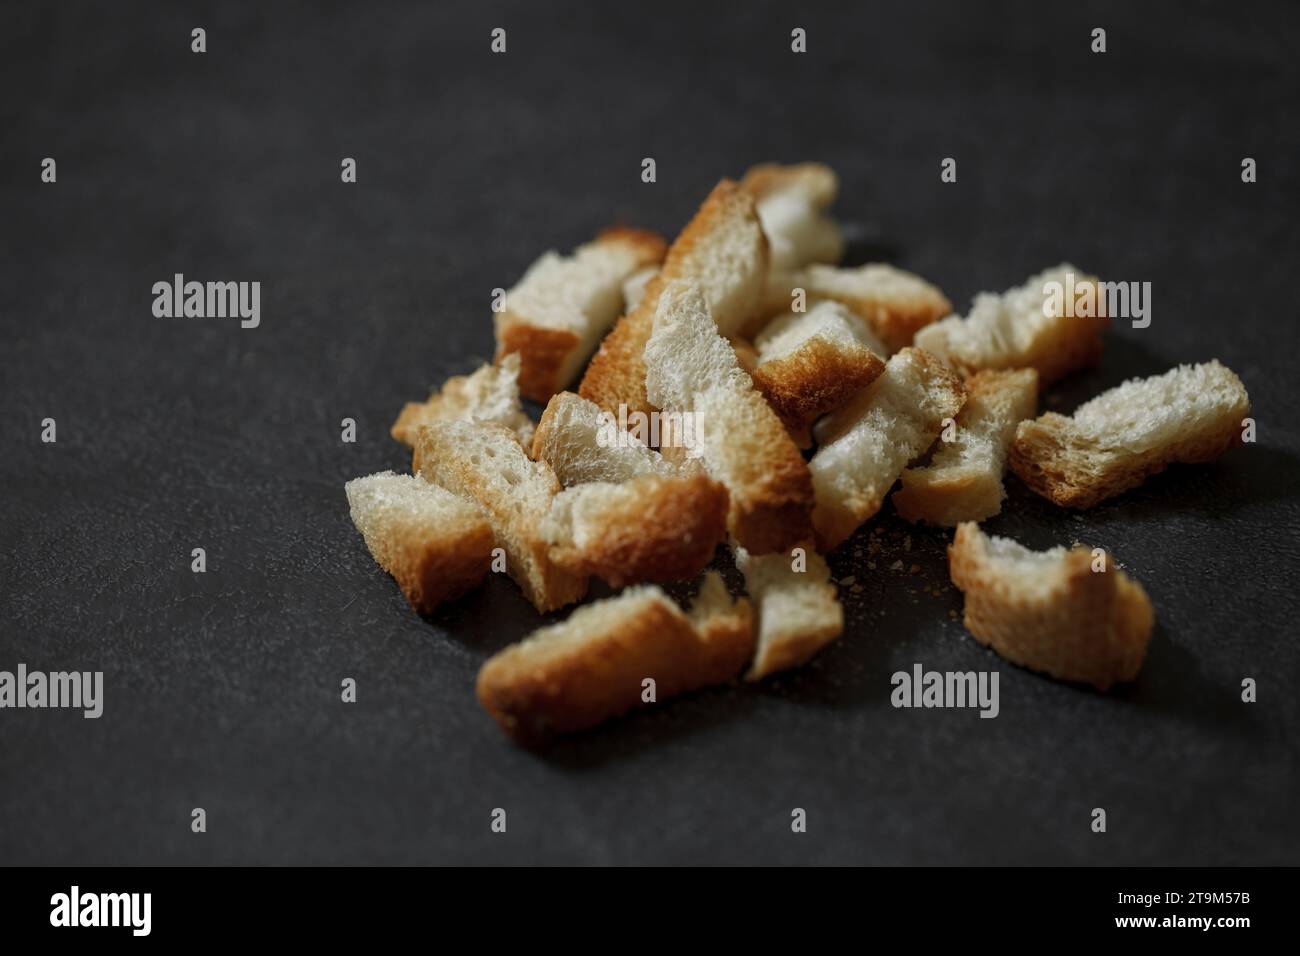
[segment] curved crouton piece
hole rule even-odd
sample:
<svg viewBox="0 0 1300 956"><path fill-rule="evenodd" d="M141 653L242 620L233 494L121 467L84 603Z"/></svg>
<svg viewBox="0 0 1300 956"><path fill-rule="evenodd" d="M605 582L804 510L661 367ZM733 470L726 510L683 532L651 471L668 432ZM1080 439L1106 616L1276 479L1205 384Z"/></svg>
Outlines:
<svg viewBox="0 0 1300 956"><path fill-rule="evenodd" d="M487 520L476 505L422 479L389 471L351 480L344 486L352 519L376 562L395 579L400 589L418 613L428 613L444 601L454 599L479 584L489 569L494 538Z"/></svg>
<svg viewBox="0 0 1300 956"><path fill-rule="evenodd" d="M1011 468L1030 488L1061 506L1085 509L1134 487L1173 463L1201 463L1213 460L1240 441L1243 421L1250 413L1249 396L1237 375L1216 360L1198 365L1182 365L1162 375L1125 382L1080 406L1071 418L1050 412L1019 425L1011 452Z"/></svg>
<svg viewBox="0 0 1300 956"><path fill-rule="evenodd" d="M818 435L821 445L809 464L817 497L813 518L819 548L826 553L848 538L863 522L877 513L887 493L908 463L923 454L939 435L945 418L956 417L966 397L960 379L940 361L920 349L905 348L890 359L883 374L848 404L819 424Z"/></svg>
<svg viewBox="0 0 1300 956"><path fill-rule="evenodd" d="M667 247L661 236L652 232L627 228L613 228L603 232L592 242L579 247L567 258L549 251L532 264L519 282L506 293L501 312L494 315L497 363L512 353L521 356L519 383L523 396L542 402L568 385L618 317L623 307L623 282L641 269L659 264Z"/></svg>
<svg viewBox="0 0 1300 956"><path fill-rule="evenodd" d="M1070 372L1096 363L1102 349L1101 333L1108 324L1096 277L1080 273L1067 263L1033 276L1022 285L1001 294L983 293L977 295L968 317L951 316L918 332L914 344L944 359L966 374L982 369L1035 368L1044 386ZM1069 299L1069 289L1074 289L1074 299ZM1059 287L1059 296L1050 291Z"/></svg>
<svg viewBox="0 0 1300 956"><path fill-rule="evenodd" d="M925 521L950 528L964 521L979 521L997 514L1005 497L1003 482L1009 449L1019 423L1033 415L1037 400L1037 373L1032 369L978 372L966 381L967 399L955 422L955 439L950 442L940 442L931 462L925 467L906 469L902 475L902 487L891 496L899 515L910 521Z"/></svg>
<svg viewBox="0 0 1300 956"><path fill-rule="evenodd" d="M1095 560L1086 546L1035 553L1008 539L986 536L974 523L962 523L948 552L952 582L965 593L965 624L976 639L1012 662L1062 680L1089 683L1103 692L1115 683L1132 680L1140 669L1154 624L1154 612L1144 589L1113 564L1109 554ZM1094 561L1104 561L1104 571L1093 571Z"/></svg>
<svg viewBox="0 0 1300 956"><path fill-rule="evenodd" d="M645 680L654 680L656 701L735 678L753 651L752 615L747 601L732 602L716 572L706 577L691 615L684 614L662 590L652 584L630 588L617 596L578 608L564 621L539 630L488 660L479 672L476 691L480 702L506 733L524 742L537 742L553 735L587 729L644 704Z"/></svg>

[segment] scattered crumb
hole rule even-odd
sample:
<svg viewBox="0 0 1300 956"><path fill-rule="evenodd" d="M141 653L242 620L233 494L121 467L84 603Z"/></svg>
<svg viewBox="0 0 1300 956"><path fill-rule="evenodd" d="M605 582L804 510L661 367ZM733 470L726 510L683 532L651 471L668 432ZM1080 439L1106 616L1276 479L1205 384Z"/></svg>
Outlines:
<svg viewBox="0 0 1300 956"><path fill-rule="evenodd" d="M844 586L849 586L854 585L856 578L853 574L848 576L840 579L839 583Z"/></svg>
<svg viewBox="0 0 1300 956"><path fill-rule="evenodd" d="M905 537L903 547L904 551L910 551L912 546L912 538L910 534Z"/></svg>
<svg viewBox="0 0 1300 956"><path fill-rule="evenodd" d="M876 563L873 561L868 561L867 564L868 569L872 570L876 570Z"/></svg>
<svg viewBox="0 0 1300 956"><path fill-rule="evenodd" d="M917 564L912 564L910 567L910 573L914 575L920 573L920 566Z"/></svg>
<svg viewBox="0 0 1300 956"><path fill-rule="evenodd" d="M899 571L903 569L903 562L900 560L895 560L890 566L890 570Z"/></svg>
<svg viewBox="0 0 1300 956"><path fill-rule="evenodd" d="M854 584L850 589L852 593L856 594L860 593L864 590L862 585Z"/></svg>

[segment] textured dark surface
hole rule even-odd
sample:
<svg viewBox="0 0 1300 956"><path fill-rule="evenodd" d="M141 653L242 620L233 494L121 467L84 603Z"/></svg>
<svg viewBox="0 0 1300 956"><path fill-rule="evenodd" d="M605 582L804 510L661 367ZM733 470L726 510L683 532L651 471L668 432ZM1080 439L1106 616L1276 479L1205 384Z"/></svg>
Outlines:
<svg viewBox="0 0 1300 956"><path fill-rule="evenodd" d="M1298 862L1297 422L1295 7L1209 4L955 6L892 12L761 3L709 8L364 6L366 8L6 5L0 30L1 479L0 668L103 669L106 713L97 722L66 711L0 711L0 861L58 863L820 862L1221 864ZM1139 680L1105 697L1000 663L963 632L941 554L945 536L883 517L876 571L866 567L867 530L831 561L863 589L845 594L849 632L807 668L763 684L700 693L534 754L514 748L474 703L473 680L483 659L538 625L531 608L504 578L422 621L368 557L346 514L344 480L408 461L385 432L400 403L491 355L488 298L547 247L567 249L615 219L675 232L716 179L764 159L829 161L843 177L838 213L857 235L853 258L885 257L937 281L958 306L1064 259L1109 278L1154 283L1152 327L1112 331L1102 365L1051 390L1047 405L1063 410L1127 377L1218 356L1247 383L1260 439L1209 466L1177 468L1080 517L1058 511L1017 484L992 529L1038 547L1078 540L1111 548L1151 595L1159 622ZM891 709L889 675L916 662L935 669L998 669L1002 715ZM150 286L173 275L263 282L262 324L152 317ZM359 183L339 183L340 157L358 158ZM1091 27L1108 28L1108 54L1088 53ZM490 55L488 32L508 28L509 53ZM808 29L809 54L789 53L791 27ZM942 157L959 159L958 184L938 182ZM58 159L58 184L39 183L41 157ZM1109 833L1090 833L1090 808L1108 809ZM189 53L191 27L208 29L208 53ZM1240 182L1241 157L1257 158L1260 182ZM207 809L209 833L190 833L190 808ZM1259 703L1239 702L1244 676L1259 680ZM356 677L360 701L339 703L339 682ZM656 157L659 182L640 183L641 157ZM808 833L790 833L791 807L808 810ZM356 445L338 440L343 416L359 422ZM489 833L494 807L508 810L508 834ZM207 548L208 573L191 574L189 552ZM44 417L58 420L58 444L39 442ZM886 570L897 557L919 574Z"/></svg>

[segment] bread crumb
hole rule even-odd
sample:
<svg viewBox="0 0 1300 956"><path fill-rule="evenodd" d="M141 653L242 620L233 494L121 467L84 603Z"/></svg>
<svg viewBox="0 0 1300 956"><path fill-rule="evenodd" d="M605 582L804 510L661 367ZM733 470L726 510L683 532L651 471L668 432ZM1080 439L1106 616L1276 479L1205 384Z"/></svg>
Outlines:
<svg viewBox="0 0 1300 956"><path fill-rule="evenodd" d="M912 564L910 567L910 573L914 575L920 573L920 566L917 564Z"/></svg>
<svg viewBox="0 0 1300 956"><path fill-rule="evenodd" d="M899 571L903 569L903 562L900 560L896 560L890 566L890 570Z"/></svg>

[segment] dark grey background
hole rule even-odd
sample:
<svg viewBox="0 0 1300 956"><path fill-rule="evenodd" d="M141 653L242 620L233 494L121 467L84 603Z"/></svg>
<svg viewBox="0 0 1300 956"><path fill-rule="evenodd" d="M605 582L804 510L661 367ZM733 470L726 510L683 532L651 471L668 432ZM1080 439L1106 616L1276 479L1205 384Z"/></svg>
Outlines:
<svg viewBox="0 0 1300 956"><path fill-rule="evenodd" d="M1 430L0 669L103 669L107 704L98 722L60 711L0 711L0 862L87 863L1298 863L1297 718L1297 322L1295 5L1154 4L815 6L809 4L296 6L7 4L0 27ZM473 700L479 664L539 622L504 578L422 621L368 557L346 514L344 480L409 461L386 431L401 403L491 356L490 289L510 285L544 248L568 249L615 220L676 232L714 182L761 160L829 161L843 178L838 213L855 234L853 258L885 257L936 281L963 311L976 290L1002 289L1063 258L1107 278L1154 283L1153 325L1112 331L1102 365L1051 390L1047 404L1063 410L1129 376L1219 356L1244 378L1259 422L1259 441L1205 467L1179 467L1080 517L1055 509L1017 485L991 529L1039 546L1078 540L1111 548L1152 596L1159 622L1138 682L1104 697L1002 663L963 632L938 532L913 530L887 515L874 573L850 545L831 562L863 587L845 592L848 632L809 667L762 684L699 693L533 754L509 744ZM1002 715L891 709L889 675L916 662L938 669L998 669ZM176 272L201 280L261 280L263 325L247 332L234 320L154 319L150 286ZM508 28L508 55L489 54L489 30ZM791 27L808 29L809 53L789 53ZM1109 53L1089 53L1091 27L1108 29ZM339 183L341 157L358 159L359 183ZM189 53L191 27L208 29L208 53ZM42 157L58 159L58 184L39 183ZM958 184L939 183L944 156L959 159ZM58 444L40 444L40 419L57 418ZM359 703L339 703L339 682L357 678ZM508 809L508 834L489 833L492 808ZM1259 183L1240 182L1242 156L1258 159ZM208 834L190 833L190 808L207 809ZM1238 700L1244 676L1259 680L1258 704ZM641 157L657 158L658 183L640 183ZM1109 833L1090 833L1090 810L1107 808ZM355 446L338 440L343 416L360 423ZM808 833L790 833L791 807L808 810ZM206 575L189 571L195 546L208 551ZM921 567L915 576L885 570L896 557Z"/></svg>

